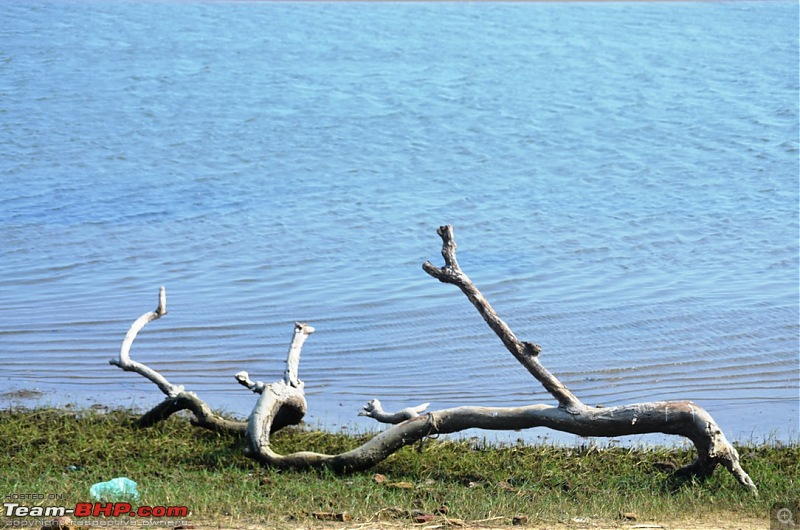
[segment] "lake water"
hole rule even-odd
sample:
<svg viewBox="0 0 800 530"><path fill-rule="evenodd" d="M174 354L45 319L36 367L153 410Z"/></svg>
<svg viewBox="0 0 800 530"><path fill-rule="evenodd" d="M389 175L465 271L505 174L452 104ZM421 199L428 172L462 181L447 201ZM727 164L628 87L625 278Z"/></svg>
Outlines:
<svg viewBox="0 0 800 530"><path fill-rule="evenodd" d="M3 406L34 403L148 407L162 399L154 384L109 365L133 319L156 306L158 286L167 286L169 315L145 327L133 347L133 356L216 406L244 416L256 399L232 379L240 369L265 382L279 380L295 320L307 321L318 330L304 346L300 375L306 383L310 422L329 428L373 426L355 415L366 400L379 397L389 410L428 401L433 409L463 405L518 405L553 401L501 345L458 289L430 278L420 268L425 259L441 265L438 225L454 224L461 265L519 337L542 345L542 362L588 404L610 405L666 399L691 399L708 409L732 439L798 439L798 12L797 2L615 3L383 3L5 1L0 8L0 348Z"/></svg>

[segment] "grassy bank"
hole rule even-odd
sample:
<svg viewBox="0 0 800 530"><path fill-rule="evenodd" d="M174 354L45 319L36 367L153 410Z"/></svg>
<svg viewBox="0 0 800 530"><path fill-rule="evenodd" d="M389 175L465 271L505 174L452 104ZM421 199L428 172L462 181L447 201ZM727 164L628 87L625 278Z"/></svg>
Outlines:
<svg viewBox="0 0 800 530"><path fill-rule="evenodd" d="M385 518L412 523L415 512L468 521L490 521L495 525L510 524L514 516L525 515L529 522L568 522L574 519L615 520L623 513L636 515L637 521L661 520L682 513L699 519L722 512L767 519L772 503L800 500L800 449L797 445L755 444L738 447L745 468L761 489L759 499L742 489L723 468L703 484L690 484L674 489L668 479L670 469L693 460L692 449L583 449L535 445L487 446L471 441L427 441L421 454L417 447L404 449L371 471L340 477L324 471L292 472L263 469L241 454L242 439L193 428L185 418L173 418L150 429L135 429L131 412L115 411L103 414L80 411L42 409L1 411L0 421L0 495L37 493L59 495L66 506L89 501L89 487L94 483L125 475L140 484L142 506L189 506L191 518L258 521L278 524L288 521L307 523L315 521L313 513L349 513L355 523ZM301 449L335 453L354 447L367 438L287 428L274 436L274 448L282 453ZM55 505L56 500L19 501L24 505Z"/></svg>

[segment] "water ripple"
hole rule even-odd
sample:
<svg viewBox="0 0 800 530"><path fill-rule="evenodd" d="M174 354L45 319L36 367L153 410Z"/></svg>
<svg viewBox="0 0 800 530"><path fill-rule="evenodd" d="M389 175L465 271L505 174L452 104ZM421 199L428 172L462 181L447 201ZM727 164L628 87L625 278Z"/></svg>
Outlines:
<svg viewBox="0 0 800 530"><path fill-rule="evenodd" d="M48 401L93 399L144 406L159 399L148 381L108 366L133 318L153 308L158 285L167 285L170 313L141 332L132 354L217 405L245 414L254 401L231 377L242 368L267 382L280 376L294 320L308 321L318 329L305 345L300 376L306 381L312 423L352 423L362 402L377 397L393 408L428 400L433 406L516 405L552 400L503 348L458 290L425 276L420 263L440 260L436 226L455 224L461 265L520 337L543 345L542 361L588 403L607 405L661 399L691 399L702 403L735 436L796 436L798 384L797 109L797 12L789 3L417 4L151 3L141 4L10 2L0 14L0 348L7 388L42 388Z"/></svg>

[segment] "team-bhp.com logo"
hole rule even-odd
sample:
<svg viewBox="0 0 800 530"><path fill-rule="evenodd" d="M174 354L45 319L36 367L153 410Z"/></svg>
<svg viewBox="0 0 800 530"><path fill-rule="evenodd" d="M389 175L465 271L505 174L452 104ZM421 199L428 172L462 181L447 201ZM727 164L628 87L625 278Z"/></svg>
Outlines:
<svg viewBox="0 0 800 530"><path fill-rule="evenodd" d="M189 514L188 506L139 506L134 509L132 504L125 502L93 503L85 502L77 503L74 509L63 506L26 506L16 502L3 502L3 515L8 518L55 518L69 516L77 518L100 517L109 517L120 518L125 517L136 518L186 518ZM16 519L8 519L12 521ZM12 522L12 526L16 525Z"/></svg>

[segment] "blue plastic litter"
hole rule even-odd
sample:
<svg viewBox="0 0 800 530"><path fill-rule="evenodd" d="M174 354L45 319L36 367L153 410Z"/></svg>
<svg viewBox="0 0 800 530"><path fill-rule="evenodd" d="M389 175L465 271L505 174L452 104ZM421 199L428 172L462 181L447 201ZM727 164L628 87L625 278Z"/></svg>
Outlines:
<svg viewBox="0 0 800 530"><path fill-rule="evenodd" d="M140 495L137 489L137 483L130 479L125 477L118 477L105 482L96 483L90 487L90 494L93 499L98 501L102 500L107 501L139 500Z"/></svg>

